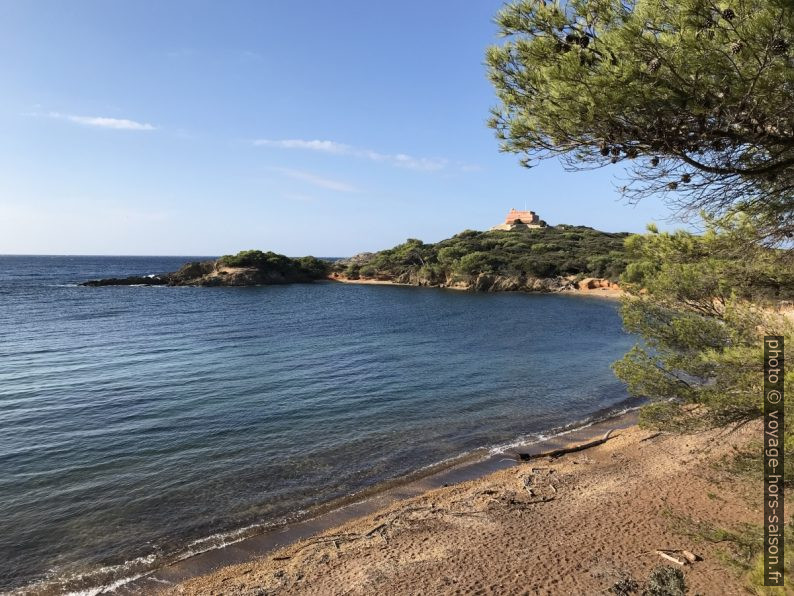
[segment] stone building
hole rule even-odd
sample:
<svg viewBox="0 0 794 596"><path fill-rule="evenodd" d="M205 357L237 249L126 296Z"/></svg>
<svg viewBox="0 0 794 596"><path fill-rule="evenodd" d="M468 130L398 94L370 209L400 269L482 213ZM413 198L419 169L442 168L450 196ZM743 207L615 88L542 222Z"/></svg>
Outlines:
<svg viewBox="0 0 794 596"><path fill-rule="evenodd" d="M507 215L504 223L492 227L491 230L511 230L525 228L538 228L542 227L541 221L538 215L532 211L521 211L511 208Z"/></svg>

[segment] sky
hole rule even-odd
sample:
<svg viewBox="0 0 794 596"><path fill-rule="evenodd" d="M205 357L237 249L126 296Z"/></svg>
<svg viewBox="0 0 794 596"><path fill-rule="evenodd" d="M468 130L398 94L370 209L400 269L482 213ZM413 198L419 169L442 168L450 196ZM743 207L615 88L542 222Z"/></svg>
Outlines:
<svg viewBox="0 0 794 596"><path fill-rule="evenodd" d="M410 237L433 243L465 229L485 229L502 221L510 207L534 209L546 222L585 225L608 231L642 232L652 220L669 229L671 212L657 199L629 207L618 194L618 167L569 174L554 160L530 169L519 167L517 155L501 153L486 120L496 100L483 63L486 46L499 41L493 20L501 1L406 0L388 3L358 0L236 1L0 0L0 254L219 255L257 247L290 255L343 256L390 247Z"/></svg>

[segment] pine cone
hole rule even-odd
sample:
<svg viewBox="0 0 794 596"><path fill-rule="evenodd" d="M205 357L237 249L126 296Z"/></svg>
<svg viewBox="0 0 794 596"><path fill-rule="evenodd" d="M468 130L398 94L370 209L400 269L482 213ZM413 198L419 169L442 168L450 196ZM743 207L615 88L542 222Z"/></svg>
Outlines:
<svg viewBox="0 0 794 596"><path fill-rule="evenodd" d="M616 157L620 155L620 148L616 146L611 149L611 151L612 155Z"/></svg>
<svg viewBox="0 0 794 596"><path fill-rule="evenodd" d="M735 17L736 16L734 11L730 8L726 8L722 13L722 17L726 20L728 21L732 21Z"/></svg>
<svg viewBox="0 0 794 596"><path fill-rule="evenodd" d="M667 188L670 190L676 190L678 186L677 182L673 181L672 181L667 184Z"/></svg>
<svg viewBox="0 0 794 596"><path fill-rule="evenodd" d="M649 72L654 73L658 71L661 65L661 61L657 58L653 58L653 59L649 61L647 65Z"/></svg>
<svg viewBox="0 0 794 596"><path fill-rule="evenodd" d="M605 145L601 145L600 150L600 154L603 156L608 156L610 152L609 147Z"/></svg>
<svg viewBox="0 0 794 596"><path fill-rule="evenodd" d="M587 48L588 47L590 42L590 38L587 35L580 37L578 41L580 46L583 48Z"/></svg>
<svg viewBox="0 0 794 596"><path fill-rule="evenodd" d="M731 53L735 55L739 54L742 50L744 46L743 43L737 41L732 44L730 50L731 48Z"/></svg>
<svg viewBox="0 0 794 596"><path fill-rule="evenodd" d="M684 183L690 183L691 181L691 175L687 173L686 173L681 176L681 181Z"/></svg>
<svg viewBox="0 0 794 596"><path fill-rule="evenodd" d="M633 148L629 148L626 152L626 157L630 159L634 159L638 156L638 152L637 149L632 147Z"/></svg>
<svg viewBox="0 0 794 596"><path fill-rule="evenodd" d="M781 38L776 38L772 40L771 46L771 50L774 54L781 55L786 53L789 49L789 45L787 41Z"/></svg>
<svg viewBox="0 0 794 596"><path fill-rule="evenodd" d="M660 161L658 157L653 157L650 161L651 166L655 167L658 166L658 165Z"/></svg>
<svg viewBox="0 0 794 596"><path fill-rule="evenodd" d="M619 161L619 157L615 156L612 156L610 160L613 165Z"/></svg>

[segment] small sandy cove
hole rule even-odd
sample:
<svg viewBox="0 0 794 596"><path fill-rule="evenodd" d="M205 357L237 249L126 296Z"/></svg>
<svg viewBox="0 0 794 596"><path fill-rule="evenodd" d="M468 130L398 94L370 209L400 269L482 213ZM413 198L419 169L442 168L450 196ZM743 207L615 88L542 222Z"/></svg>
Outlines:
<svg viewBox="0 0 794 596"><path fill-rule="evenodd" d="M577 295L598 296L607 298L620 299L625 293L614 284L610 287L603 287L596 285L593 287L584 287L568 289L555 293L563 295ZM339 276L327 278L331 281L348 284L369 285L383 285L413 287L418 287L411 284L403 284L387 280L369 279L352 279ZM452 286L430 286L433 287L440 287L444 289L460 291L469 291L468 288Z"/></svg>
<svg viewBox="0 0 794 596"><path fill-rule="evenodd" d="M254 561L223 568L169 588L172 594L312 594L323 595L514 594L601 595L627 575L642 582L657 565L669 563L656 550L689 551L701 559L682 566L690 594L717 595L746 594L741 579L719 559L727 544L707 542L682 529L681 518L735 530L743 523L761 523L762 483L733 477L713 465L739 445L761 437L760 425L754 424L730 434L712 432L691 436L661 435L634 427L616 431L606 443L553 459L546 457L524 462L481 478L427 492L279 550Z"/></svg>

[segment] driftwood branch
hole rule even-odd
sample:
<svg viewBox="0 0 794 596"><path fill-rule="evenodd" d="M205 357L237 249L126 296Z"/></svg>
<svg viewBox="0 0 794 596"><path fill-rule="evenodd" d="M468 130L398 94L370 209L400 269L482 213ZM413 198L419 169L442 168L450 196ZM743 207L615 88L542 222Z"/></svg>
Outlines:
<svg viewBox="0 0 794 596"><path fill-rule="evenodd" d="M645 553L652 552L668 561L675 563L682 566L694 563L703 559L690 551L683 549L658 549L651 551L644 551Z"/></svg>
<svg viewBox="0 0 794 596"><path fill-rule="evenodd" d="M523 453L517 453L517 459L520 461L527 461L535 459L548 457L554 459L566 454L580 451L594 447L602 444L609 440L612 436L614 429L611 429L600 439L574 446L550 451L537 454Z"/></svg>
<svg viewBox="0 0 794 596"><path fill-rule="evenodd" d="M679 565L683 566L687 564L687 561L679 559L663 551L658 550L654 552L666 560Z"/></svg>

